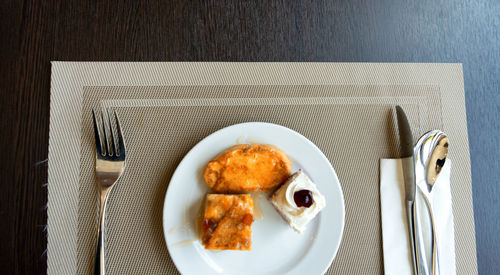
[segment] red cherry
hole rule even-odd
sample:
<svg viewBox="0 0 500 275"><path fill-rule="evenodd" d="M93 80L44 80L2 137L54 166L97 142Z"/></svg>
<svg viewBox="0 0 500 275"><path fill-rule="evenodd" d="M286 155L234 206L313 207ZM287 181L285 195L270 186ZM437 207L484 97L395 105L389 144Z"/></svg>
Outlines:
<svg viewBox="0 0 500 275"><path fill-rule="evenodd" d="M313 204L314 200L312 194L312 192L308 190L299 190L301 191L296 191L294 194L294 200L297 206L300 207L304 207L308 208Z"/></svg>

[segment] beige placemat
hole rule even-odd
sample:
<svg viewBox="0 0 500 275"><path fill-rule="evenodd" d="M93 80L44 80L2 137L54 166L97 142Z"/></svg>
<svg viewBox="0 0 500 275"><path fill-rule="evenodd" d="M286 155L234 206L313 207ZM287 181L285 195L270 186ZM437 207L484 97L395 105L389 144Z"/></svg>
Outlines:
<svg viewBox="0 0 500 275"><path fill-rule="evenodd" d="M396 103L407 109L416 137L431 128L443 128L447 131L447 110L441 102L449 99L446 85L429 81L424 85L387 85L391 79L406 73L402 70L387 71L388 63L375 66L386 72L385 85L369 85L362 80L375 80L380 71L370 77L370 64L260 64L261 71L257 72L254 64L214 64L198 63L187 66L190 71L205 66L214 78L224 71L240 74L240 79L212 79L213 83L203 83L205 75L190 85L166 86L175 82L151 86L155 81L139 81L137 76L127 83L118 73L132 74L134 68L140 77L147 71L161 75L165 69L178 81L183 77L181 69L188 64L168 63L113 63L97 64L56 63L54 67L52 93L51 126L51 149L64 135L74 137L71 132L59 133L69 125L79 129L74 123L81 123L77 144L79 159L65 165L73 176L78 163L76 182L58 186L50 179L60 176L62 162L57 162L57 155L50 149L49 165L49 272L72 271L82 274L91 272L94 251L97 203L95 184L93 180L93 141L90 108L100 105L115 107L119 111L129 148L129 160L127 170L110 198L108 229L108 267L112 274L161 273L176 272L164 243L161 226L161 207L170 176L183 155L200 140L210 133L225 126L244 121L266 121L284 125L300 132L319 146L330 160L338 173L346 201L346 223L344 238L336 258L328 272L332 274L357 273L382 273L382 265L378 189L378 158L397 156L397 145L392 108ZM469 274L476 271L474 234L470 189L470 172L467 147L456 146L465 172L458 171L453 180L454 202L466 207L454 207L457 227L457 263L463 260L466 264L456 266L459 273ZM288 85L280 76L287 73L298 77L312 72L318 73L308 85ZM79 102L66 102L58 90L72 80ZM261 81L267 68L279 81L273 85L251 85L243 79ZM325 83L319 76L336 72L344 73L344 85ZM80 119L70 120L77 117L63 117L61 105L79 106ZM69 74L70 80L62 79L56 65L77 71ZM458 66L442 65L420 65L452 72ZM101 86L105 80L100 72L112 78L118 87ZM71 229L62 236L54 236L52 232L62 230L61 221L66 220L65 227ZM414 65L396 65L409 75ZM152 158L146 153L151 150L162 153ZM68 195L69 200L62 201L57 193ZM74 81L78 77L86 78L90 83ZM63 251L51 249L54 245L62 247ZM459 115L450 120L460 120L466 118ZM463 129L458 137L468 137ZM361 160L352 154L367 156ZM289 84L297 84L290 77Z"/></svg>

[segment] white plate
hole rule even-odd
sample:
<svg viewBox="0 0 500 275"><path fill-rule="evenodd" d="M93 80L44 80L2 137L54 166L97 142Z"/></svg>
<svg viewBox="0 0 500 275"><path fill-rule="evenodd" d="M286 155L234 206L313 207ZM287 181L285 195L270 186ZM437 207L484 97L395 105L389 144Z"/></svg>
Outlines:
<svg viewBox="0 0 500 275"><path fill-rule="evenodd" d="M164 203L163 218L163 225L166 242L170 255L181 274L320 274L326 271L335 256L341 241L343 231L345 214L343 194L336 174L327 158L313 143L299 133L282 126L266 123L253 122L234 125L220 130L208 136L191 149L178 166L170 181ZM205 250L197 238L196 220L204 197L209 190L202 178L202 171L208 162L227 148L238 143L251 143L274 144L288 154L292 162L294 172L301 168L315 182L319 190L326 198L326 206L314 220L309 223L306 230L301 234L294 232L275 210L263 195L256 201L262 212L262 219L256 219L252 226L252 251L217 251Z"/></svg>

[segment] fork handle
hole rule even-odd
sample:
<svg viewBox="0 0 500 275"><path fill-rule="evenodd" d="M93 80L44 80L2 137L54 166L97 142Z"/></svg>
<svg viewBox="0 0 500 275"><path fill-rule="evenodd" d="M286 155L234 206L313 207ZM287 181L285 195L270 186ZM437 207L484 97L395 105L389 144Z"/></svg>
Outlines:
<svg viewBox="0 0 500 275"><path fill-rule="evenodd" d="M100 211L98 231L98 235L97 250L95 259L95 263L94 274L97 275L106 275L105 268L105 260L104 247L105 225L105 212L107 203L108 195L110 188L107 188L101 188L100 193Z"/></svg>
<svg viewBox="0 0 500 275"><path fill-rule="evenodd" d="M99 230L98 240L97 247L97 252L95 260L95 267L94 274L97 275L104 275L105 273L105 263L104 256L103 241L103 237L102 230Z"/></svg>

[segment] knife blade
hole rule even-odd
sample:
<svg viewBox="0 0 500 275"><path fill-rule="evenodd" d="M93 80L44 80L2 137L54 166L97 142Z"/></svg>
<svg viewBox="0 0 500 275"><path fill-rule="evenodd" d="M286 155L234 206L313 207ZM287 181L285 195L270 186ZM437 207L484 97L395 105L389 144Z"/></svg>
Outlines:
<svg viewBox="0 0 500 275"><path fill-rule="evenodd" d="M406 201L415 201L415 192L416 188L415 177L415 171L413 158L414 150L413 138L411 130L409 125L408 120L403 110L400 106L396 106L396 109L398 125L400 141L400 158L403 159L403 172L404 176L405 196Z"/></svg>
<svg viewBox="0 0 500 275"><path fill-rule="evenodd" d="M412 133L406 115L400 106L396 106L396 111L400 142L400 157L402 161L402 165L404 181L406 207L408 223L408 229L410 242L414 274L420 274L418 266L418 260L416 248L415 237L416 228L415 225L415 192L416 188L415 175L414 150L413 139Z"/></svg>

